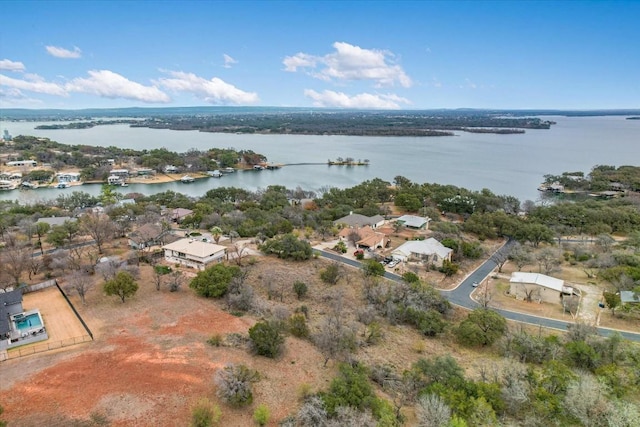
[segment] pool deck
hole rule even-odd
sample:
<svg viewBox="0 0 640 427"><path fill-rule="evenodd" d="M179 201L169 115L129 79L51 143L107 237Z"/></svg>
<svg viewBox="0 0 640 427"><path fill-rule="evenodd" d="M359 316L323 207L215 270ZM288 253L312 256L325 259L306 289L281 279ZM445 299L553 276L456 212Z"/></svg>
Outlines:
<svg viewBox="0 0 640 427"><path fill-rule="evenodd" d="M31 344L21 345L20 348L28 346L46 346L50 343L63 341L86 335L86 331L56 286L29 293L23 295L23 309L26 313L37 309L40 313L48 338L46 341ZM10 354L15 349L9 348L8 353Z"/></svg>

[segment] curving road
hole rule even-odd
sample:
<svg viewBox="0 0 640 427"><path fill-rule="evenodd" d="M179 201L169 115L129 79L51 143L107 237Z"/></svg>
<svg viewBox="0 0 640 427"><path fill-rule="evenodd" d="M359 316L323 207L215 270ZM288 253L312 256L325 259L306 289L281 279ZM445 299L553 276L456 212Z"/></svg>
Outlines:
<svg viewBox="0 0 640 427"><path fill-rule="evenodd" d="M479 304L471 298L471 293L475 288L471 285L475 282L480 283L488 277L497 266L496 262L490 257L486 261L470 274L453 290L440 291L442 295L448 299L452 304L472 310L480 306ZM574 323L565 321L542 317L506 310L494 308L494 310L507 319L536 326L566 331L568 326ZM597 327L598 333L602 336L609 336L615 333L619 333L624 338L633 341L640 342L640 333ZM340 262L356 268L360 268L360 262L329 252L322 250L316 250L320 255L326 258ZM396 274L387 271L383 277L393 281L399 282L403 281L402 277ZM499 250L502 250L516 243L509 239Z"/></svg>

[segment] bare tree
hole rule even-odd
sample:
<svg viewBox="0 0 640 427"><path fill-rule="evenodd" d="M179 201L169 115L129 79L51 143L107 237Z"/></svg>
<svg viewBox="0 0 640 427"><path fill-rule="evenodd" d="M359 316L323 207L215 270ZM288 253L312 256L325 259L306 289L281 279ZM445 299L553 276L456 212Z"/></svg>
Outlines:
<svg viewBox="0 0 640 427"><path fill-rule="evenodd" d="M117 274L121 269L122 261L114 257L112 257L105 260L97 264L95 268L96 272L100 274L103 278L105 282L114 279Z"/></svg>
<svg viewBox="0 0 640 427"><path fill-rule="evenodd" d="M2 272L11 278L16 286L20 284L20 279L23 273L29 270L29 268L31 261L32 250L27 246L9 234L9 238L5 239L6 244L0 255L0 263Z"/></svg>
<svg viewBox="0 0 640 427"><path fill-rule="evenodd" d="M79 296L83 305L87 304L86 303L85 298L87 292L93 287L95 283L92 277L85 272L81 271L74 271L67 277L68 285L65 290L68 292L76 292Z"/></svg>
<svg viewBox="0 0 640 427"><path fill-rule="evenodd" d="M519 285L522 292L524 296L525 301L527 302L531 302L535 299L539 299L540 297L540 287L536 285L528 285L523 283Z"/></svg>
<svg viewBox="0 0 640 427"><path fill-rule="evenodd" d="M167 284L170 292L174 292L178 291L182 284L184 280L184 277L181 271L177 270L175 270L168 275L168 279Z"/></svg>
<svg viewBox="0 0 640 427"><path fill-rule="evenodd" d="M509 257L509 259L513 261L516 265L520 272L524 266L530 264L532 260L531 254L529 249L517 242L512 248Z"/></svg>
<svg viewBox="0 0 640 427"><path fill-rule="evenodd" d="M356 246L357 242L361 240L360 234L359 234L357 230L354 229L350 231L347 237L347 241L353 244L353 246Z"/></svg>
<svg viewBox="0 0 640 427"><path fill-rule="evenodd" d="M446 404L442 398L435 394L428 394L421 397L418 402L416 410L419 427L444 427L448 426L451 418L451 408Z"/></svg>
<svg viewBox="0 0 640 427"><path fill-rule="evenodd" d="M601 381L590 374L582 372L576 380L569 384L564 400L565 404L565 410L579 421L581 425L588 427L593 426L602 426L609 425L607 421L613 408L607 397L608 391Z"/></svg>
<svg viewBox="0 0 640 427"><path fill-rule="evenodd" d="M237 242L233 243L229 249L228 258L233 260L238 266L242 266L242 259L245 255L248 249L245 243L241 244Z"/></svg>
<svg viewBox="0 0 640 427"><path fill-rule="evenodd" d="M103 254L103 245L114 237L114 227L112 221L107 215L92 212L84 215L80 218L80 229L94 240L100 254Z"/></svg>
<svg viewBox="0 0 640 427"><path fill-rule="evenodd" d="M332 312L326 317L320 326L320 330L315 336L313 340L316 345L325 358L324 366L326 366L329 360L334 359L343 359L355 349L356 345L356 333L346 322L344 311L342 295L338 293L332 299Z"/></svg>
<svg viewBox="0 0 640 427"><path fill-rule="evenodd" d="M536 256L536 260L538 263L539 271L547 275L551 273L560 263L557 253L550 248L543 248Z"/></svg>

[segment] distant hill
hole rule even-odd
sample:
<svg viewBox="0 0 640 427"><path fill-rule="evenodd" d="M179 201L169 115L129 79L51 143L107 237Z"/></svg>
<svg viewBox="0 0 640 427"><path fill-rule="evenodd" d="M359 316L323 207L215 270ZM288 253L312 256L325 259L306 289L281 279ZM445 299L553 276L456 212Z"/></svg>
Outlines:
<svg viewBox="0 0 640 427"><path fill-rule="evenodd" d="M55 109L0 109L0 119L5 120L71 120L86 119L98 117L140 117L183 116L259 114L263 115L274 114L282 114L311 113L326 114L352 112L359 112L374 115L381 115L392 114L397 116L403 114L447 117L484 116L491 116L500 115L517 117L528 116L545 116L549 115L566 116L608 116L613 115L636 116L640 115L640 109L596 110L554 110L546 109L538 110L534 109L526 110L475 109L464 108L452 109L410 110L403 111L357 110L310 108L280 107L240 107L218 106L197 106L195 107L156 107L104 108L79 109L75 110Z"/></svg>

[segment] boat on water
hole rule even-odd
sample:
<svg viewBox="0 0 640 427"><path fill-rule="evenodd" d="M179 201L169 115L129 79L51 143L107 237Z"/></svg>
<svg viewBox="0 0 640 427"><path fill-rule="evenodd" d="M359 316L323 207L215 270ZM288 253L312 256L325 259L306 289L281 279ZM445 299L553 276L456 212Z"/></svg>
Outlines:
<svg viewBox="0 0 640 427"><path fill-rule="evenodd" d="M179 179L183 183L192 183L196 180L194 178L189 175L185 175Z"/></svg>
<svg viewBox="0 0 640 427"><path fill-rule="evenodd" d="M129 185L128 183L124 182L123 182L119 185L122 187L128 187Z"/></svg>
<svg viewBox="0 0 640 427"><path fill-rule="evenodd" d="M15 182L7 180L0 180L0 190L12 190L16 188L16 186Z"/></svg>
<svg viewBox="0 0 640 427"><path fill-rule="evenodd" d="M56 188L60 189L64 189L69 187L69 184L65 182L61 182L56 185Z"/></svg>
<svg viewBox="0 0 640 427"><path fill-rule="evenodd" d="M35 189L39 187L38 185L28 181L23 181L20 185L21 188L24 189Z"/></svg>
<svg viewBox="0 0 640 427"><path fill-rule="evenodd" d="M235 171L236 170L232 167L227 167L222 169L222 173L234 173Z"/></svg>
<svg viewBox="0 0 640 427"><path fill-rule="evenodd" d="M217 178L221 178L223 174L222 173L220 170L215 170L213 171L208 171L207 174L211 177Z"/></svg>

